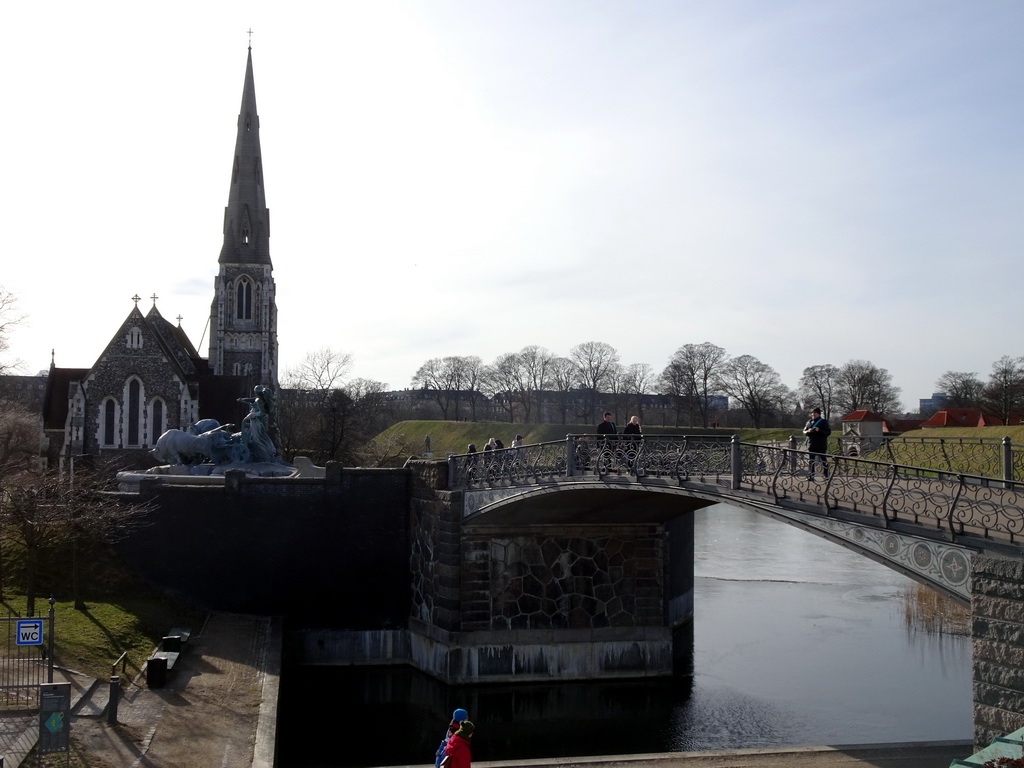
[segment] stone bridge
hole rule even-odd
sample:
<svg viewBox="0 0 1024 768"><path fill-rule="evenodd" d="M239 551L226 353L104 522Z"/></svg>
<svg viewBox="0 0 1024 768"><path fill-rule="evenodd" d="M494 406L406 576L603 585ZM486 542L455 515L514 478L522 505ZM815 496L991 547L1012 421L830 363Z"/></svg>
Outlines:
<svg viewBox="0 0 1024 768"><path fill-rule="evenodd" d="M808 454L795 445L769 446L705 437L616 437L570 434L564 441L448 458L446 473L438 463L420 466L411 522L413 587L412 645L417 665L453 682L660 675L672 672L672 635L693 617L692 510L720 502L746 507L859 552L973 608L977 742L982 743L1024 725L1024 618L1020 589L1024 578L1024 484L1011 478L1021 458L1009 442L944 444L929 456L925 444L881 447L870 453L828 455L828 475L809 476ZM963 464L999 468L998 477L952 471L958 456Z"/></svg>
<svg viewBox="0 0 1024 768"><path fill-rule="evenodd" d="M965 605L970 605L970 566L975 552L995 551L1014 556L1024 555L1024 485L1010 480L893 462L891 442L875 456L828 455L827 476L820 471L810 478L808 454L795 446L782 448L707 437L606 438L594 435L569 435L566 440L485 454L450 457L450 488L463 490L463 519L468 523L597 521L657 521L718 501L746 507L809 531L894 568ZM938 441L934 444L913 443L920 448L941 448L938 464L949 464L953 448L976 450L976 443ZM989 452L1002 451L1006 443L990 444ZM922 450L916 451L914 459L935 458ZM659 494L677 497L675 502L658 499Z"/></svg>

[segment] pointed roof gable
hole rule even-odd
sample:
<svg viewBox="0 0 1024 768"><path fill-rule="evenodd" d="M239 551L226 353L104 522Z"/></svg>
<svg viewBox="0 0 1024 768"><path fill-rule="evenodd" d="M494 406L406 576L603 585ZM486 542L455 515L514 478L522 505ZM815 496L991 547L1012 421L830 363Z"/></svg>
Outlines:
<svg viewBox="0 0 1024 768"><path fill-rule="evenodd" d="M871 411L865 409L861 409L850 413L843 417L842 417L841 421L846 422L861 421L868 422L884 422L884 418L880 415Z"/></svg>
<svg viewBox="0 0 1024 768"><path fill-rule="evenodd" d="M108 343L88 373L88 378L92 378L98 370L113 360L120 360L119 366L124 366L123 361L137 356L150 357L155 354L163 357L182 381L195 378L200 369L205 369L205 361L200 358L182 330L177 329L162 317L154 305L145 317L138 306L134 306L121 326ZM130 340L133 333L140 334L136 342Z"/></svg>
<svg viewBox="0 0 1024 768"><path fill-rule="evenodd" d="M919 426L923 428L934 427L977 427L1001 425L1000 420L985 416L979 408L947 408L939 411Z"/></svg>
<svg viewBox="0 0 1024 768"><path fill-rule="evenodd" d="M219 259L220 264L271 264L269 249L269 211L266 206L259 134L259 120L256 104L251 51L249 47L241 105L237 126L237 133L228 203L225 212L223 230L224 240Z"/></svg>
<svg viewBox="0 0 1024 768"><path fill-rule="evenodd" d="M201 364L198 353L180 326L173 326L170 322L163 318L154 304L144 319L156 335L168 356L172 357L183 374L194 375Z"/></svg>

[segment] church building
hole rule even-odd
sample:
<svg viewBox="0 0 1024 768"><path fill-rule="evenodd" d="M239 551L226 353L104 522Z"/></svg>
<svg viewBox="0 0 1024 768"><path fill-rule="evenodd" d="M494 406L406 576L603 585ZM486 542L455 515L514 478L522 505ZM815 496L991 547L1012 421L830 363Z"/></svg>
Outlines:
<svg viewBox="0 0 1024 768"><path fill-rule="evenodd" d="M238 424L249 409L236 400L250 395L256 384L278 387L278 353L276 292L269 246L269 211L266 205L251 51L249 47L228 197L210 317L208 358L202 357L181 327L165 319L156 308L157 295L151 297L153 304L145 313L139 308L140 296L133 297L134 307L90 369L57 368L51 360L43 413L49 463L84 454L103 459L118 457L135 464L146 464L149 452L165 429L185 429L204 417Z"/></svg>

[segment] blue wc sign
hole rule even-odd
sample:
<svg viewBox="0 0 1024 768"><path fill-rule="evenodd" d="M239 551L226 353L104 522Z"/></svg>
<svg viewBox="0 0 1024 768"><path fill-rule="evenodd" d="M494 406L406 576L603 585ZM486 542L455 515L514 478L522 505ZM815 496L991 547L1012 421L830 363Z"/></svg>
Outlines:
<svg viewBox="0 0 1024 768"><path fill-rule="evenodd" d="M16 645L41 645L43 642L43 619L30 619L28 620L18 620L16 624Z"/></svg>

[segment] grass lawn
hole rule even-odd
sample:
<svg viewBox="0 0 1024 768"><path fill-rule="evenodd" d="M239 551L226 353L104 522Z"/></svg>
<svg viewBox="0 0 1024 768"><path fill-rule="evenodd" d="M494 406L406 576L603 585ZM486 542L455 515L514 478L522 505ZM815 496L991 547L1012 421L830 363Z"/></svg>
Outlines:
<svg viewBox="0 0 1024 768"><path fill-rule="evenodd" d="M498 422L443 421L419 420L398 422L377 436L374 441L402 440L409 451L401 458L421 457L425 451L425 438L429 436L431 452L434 458L443 458L449 453L461 454L466 452L469 444L473 442L480 451L491 437L498 438L508 447L517 434L522 434L526 444L565 440L566 434L593 434L597 425L530 424ZM687 427L653 427L643 426L644 433L651 436L666 435L712 435L727 437L738 434L743 442L756 442L760 440L787 440L792 435L799 435L799 428L753 429L736 430L724 428L710 429Z"/></svg>

